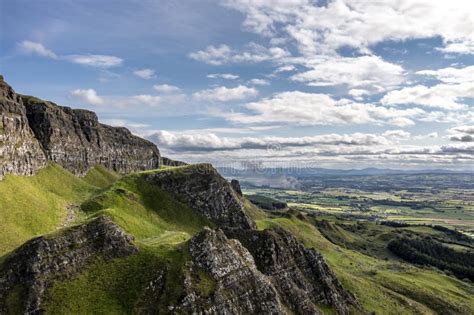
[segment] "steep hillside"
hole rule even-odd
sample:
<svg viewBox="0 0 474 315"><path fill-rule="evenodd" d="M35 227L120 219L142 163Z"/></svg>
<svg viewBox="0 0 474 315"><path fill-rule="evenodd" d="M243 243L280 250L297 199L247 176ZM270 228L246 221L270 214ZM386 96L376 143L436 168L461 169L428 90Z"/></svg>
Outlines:
<svg viewBox="0 0 474 315"><path fill-rule="evenodd" d="M255 313L268 312L284 314L291 310L297 313L320 313L322 305L343 315L360 307L351 294L345 291L324 260L317 252L305 249L303 245L283 231L261 235L280 235L273 240L279 244L278 251L285 252L290 261L285 264L278 263L274 265L275 270L297 268L298 272L284 277L279 277L264 267L268 257L259 255L255 250L256 246L263 252L273 257L274 244L264 241L252 245L247 241L258 235L253 221L245 209L247 202L209 165L191 165L132 174L120 179L82 204L80 209L83 223L28 242L4 258L3 267L3 278L0 282L0 298L3 309L36 309L51 313L119 313L142 312L178 313L182 312L239 313ZM113 222L134 239L133 246L136 250L115 258L102 249L116 246L115 252L122 253L123 242L95 232L96 222L109 222L98 230L109 236L107 231ZM18 266L14 257L21 257L24 265ZM24 270L35 270L32 274L28 273L25 280ZM282 288L293 287L296 291L292 293ZM310 288L312 293L308 296L302 293ZM66 266L58 262L71 259ZM120 231L112 235L122 235ZM92 231L85 234L80 231Z"/></svg>

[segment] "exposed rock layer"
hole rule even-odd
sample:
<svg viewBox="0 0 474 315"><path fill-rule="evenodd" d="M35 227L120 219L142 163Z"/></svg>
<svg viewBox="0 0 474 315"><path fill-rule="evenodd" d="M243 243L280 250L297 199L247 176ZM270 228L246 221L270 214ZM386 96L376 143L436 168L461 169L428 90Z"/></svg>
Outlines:
<svg viewBox="0 0 474 315"><path fill-rule="evenodd" d="M132 242L132 237L126 234L107 217L102 216L86 224L64 230L59 234L48 237L38 237L27 242L7 257L6 261L2 264L0 272L0 314L7 314L6 305L7 297L14 290L20 290L21 294L22 308L29 314L42 313L41 305L43 294L51 280L62 278L69 278L78 272L88 263L98 257L106 259L126 256L134 253L138 250Z"/></svg>
<svg viewBox="0 0 474 315"><path fill-rule="evenodd" d="M113 127L99 123L97 116L94 112L59 106L51 102L45 101L29 96L19 96L0 76L0 180L5 174L28 175L33 175L50 161L56 162L74 174L83 175L91 168L98 164L120 173L127 173L158 168L162 164L176 166L184 163L161 157L158 149L153 143L133 135L128 129L121 127Z"/></svg>
<svg viewBox="0 0 474 315"><path fill-rule="evenodd" d="M215 223L218 227L249 229L256 227L255 222L246 214L241 200L228 181L227 181L209 164L199 164L147 174L145 174L145 180L158 187L173 194L187 202L194 210L200 213Z"/></svg>
<svg viewBox="0 0 474 315"><path fill-rule="evenodd" d="M196 266L207 271L216 282L215 292L209 297L203 297L191 289L193 283L188 283L187 295L178 309L186 313L201 314L284 314L284 307L280 300L277 291L268 278L258 271L251 255L238 241L228 239L221 230L215 230L205 229L190 241L190 251L193 262Z"/></svg>
<svg viewBox="0 0 474 315"><path fill-rule="evenodd" d="M25 108L21 97L17 95L9 85L4 82L3 77L0 76L0 180L6 174L11 173L21 175L34 175L38 170L46 165L46 159L39 143L30 128L28 122Z"/></svg>
<svg viewBox="0 0 474 315"><path fill-rule="evenodd" d="M97 116L94 112L59 106L47 101L42 101L32 97L22 96L25 106L29 124L49 160L56 162L73 173L83 175L91 168L99 164L120 173L125 173L158 168L160 164L160 154L157 148L153 143L133 135L128 129L121 127L113 127L99 123Z"/></svg>
<svg viewBox="0 0 474 315"><path fill-rule="evenodd" d="M319 253L312 249L307 248L292 235L281 228L260 231L226 230L227 237L239 240L250 252L256 263L258 270L269 277L279 293L282 300L292 312L299 314L313 314L318 312L317 305L330 305L340 314L350 314L350 307L358 307L355 298L343 288L333 272Z"/></svg>

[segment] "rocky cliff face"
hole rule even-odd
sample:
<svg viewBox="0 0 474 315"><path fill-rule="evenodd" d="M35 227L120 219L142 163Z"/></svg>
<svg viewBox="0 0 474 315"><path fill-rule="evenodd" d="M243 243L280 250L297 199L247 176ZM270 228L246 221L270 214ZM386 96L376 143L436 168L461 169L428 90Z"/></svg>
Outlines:
<svg viewBox="0 0 474 315"><path fill-rule="evenodd" d="M192 239L189 246L192 259L191 269L200 268L208 272L215 282L214 292L206 296L196 290L193 277L188 276L185 285L186 296L175 310L180 312L200 314L323 314L317 306L329 305L339 314L351 314L355 311L362 312L355 298L343 288L320 254L313 250L307 249L291 235L282 229L259 231L233 229L226 232L228 236L221 230L205 229Z"/></svg>
<svg viewBox="0 0 474 315"><path fill-rule="evenodd" d="M284 304L293 312L299 314L313 314L318 313L317 305L329 305L335 309L338 314L351 314L351 308L359 308L358 304L355 299L348 291L344 290L337 278L320 254L314 250L305 248L292 234L280 228L257 231L227 230L226 234L230 238L239 240L245 248L249 250L255 261L258 270L267 275L278 292Z"/></svg>
<svg viewBox="0 0 474 315"><path fill-rule="evenodd" d="M74 109L61 106L29 96L18 96L9 85L0 77L0 179L6 174L10 173L20 175L33 175L49 161L55 162L77 175L83 175L91 168L98 164L120 173L127 173L158 168L162 163L162 158L165 165L177 165L182 163L161 157L158 149L153 143L133 135L126 128L109 126L99 123L96 114L90 111Z"/></svg>
<svg viewBox="0 0 474 315"><path fill-rule="evenodd" d="M188 293L178 308L178 312L198 314L284 314L284 307L276 290L268 278L258 271L251 255L238 241L228 239L221 230L215 230L205 229L190 241L190 251L194 266L203 269L208 272L215 282L215 290L211 296L205 298L193 289L192 279L188 280L185 289Z"/></svg>
<svg viewBox="0 0 474 315"><path fill-rule="evenodd" d="M42 101L33 97L23 96L29 125L40 143L48 159L58 163L75 174L83 175L91 168L99 164L120 173L126 173L157 168L160 166L160 154L157 148L153 143L133 135L126 128L109 126L99 123L96 114L90 111L73 109L56 105L50 102Z"/></svg>
<svg viewBox="0 0 474 315"><path fill-rule="evenodd" d="M39 143L30 128L28 122L25 108L22 100L9 85L4 82L3 77L0 76L0 180L6 174L11 173L21 175L32 175L39 169L46 165L46 158Z"/></svg>
<svg viewBox="0 0 474 315"><path fill-rule="evenodd" d="M206 217L220 227L247 229L251 229L256 227L255 222L246 214L241 200L228 181L227 181L209 164L197 164L144 175L145 180L154 185L173 194L187 202L193 209Z"/></svg>
<svg viewBox="0 0 474 315"><path fill-rule="evenodd" d="M7 257L1 266L0 275L0 314L7 314L6 303L8 295L15 291L21 294L22 309L29 314L38 314L42 312L41 305L44 292L50 282L56 279L70 278L95 258L100 257L107 259L126 256L134 253L138 250L132 242L132 237L126 234L107 217L102 216L86 224L71 228L49 237L40 237L30 240Z"/></svg>

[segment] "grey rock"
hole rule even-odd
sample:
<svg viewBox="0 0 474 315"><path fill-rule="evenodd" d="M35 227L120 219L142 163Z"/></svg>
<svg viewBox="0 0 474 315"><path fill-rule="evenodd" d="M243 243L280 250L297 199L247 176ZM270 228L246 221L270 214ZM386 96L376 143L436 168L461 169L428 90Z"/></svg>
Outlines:
<svg viewBox="0 0 474 315"><path fill-rule="evenodd" d="M101 216L88 223L63 230L54 235L35 238L27 242L9 255L0 267L0 314L6 313L6 300L9 293L20 285L23 291L22 301L25 314L39 314L43 312L41 306L44 291L53 279L66 279L78 273L87 263L91 262L96 258L101 257L106 260L118 257L123 257L137 252L138 248L132 242L133 238L127 234L107 217Z"/></svg>
<svg viewBox="0 0 474 315"><path fill-rule="evenodd" d="M120 173L126 173L159 168L161 159L160 152L153 143L133 135L128 129L121 127L113 127L99 123L97 116L94 112L66 107L59 106L51 102L39 100L29 96L22 96L26 110L29 125L42 147L48 159L61 165L73 173L79 175L84 175L88 170L96 165L100 165Z"/></svg>
<svg viewBox="0 0 474 315"><path fill-rule="evenodd" d="M208 297L204 297L192 289L192 279L189 279L186 288L187 294L179 306L174 309L175 313L210 314L284 314L284 307L279 298L277 291L268 278L258 271L251 255L238 241L228 239L221 230L204 229L192 239L189 246L193 264L209 273L216 283L215 293Z"/></svg>
<svg viewBox="0 0 474 315"><path fill-rule="evenodd" d="M175 195L189 204L191 208L203 215L220 227L230 228L251 229L256 227L255 223L246 213L243 207L242 201L226 180L209 164L197 164L148 174L144 174L144 179L150 183L159 187L162 189Z"/></svg>
<svg viewBox="0 0 474 315"><path fill-rule="evenodd" d="M165 166L173 166L173 167L178 166L182 166L189 165L186 163L181 161L175 160L169 159L171 158L163 157L162 155L161 160L161 164Z"/></svg>
<svg viewBox="0 0 474 315"><path fill-rule="evenodd" d="M231 185L235 192L241 197L243 196L242 190L241 189L240 182L236 179L232 179L231 181Z"/></svg>
<svg viewBox="0 0 474 315"><path fill-rule="evenodd" d="M46 165L46 158L42 150L40 145L29 126L25 108L22 100L4 80L0 75L0 180L5 174L32 175Z"/></svg>
<svg viewBox="0 0 474 315"><path fill-rule="evenodd" d="M327 264L321 254L314 250L306 248L292 234L280 228L261 231L251 230L226 230L226 235L230 238L239 240L245 248L249 250L255 261L258 270L269 277L277 290L283 302L293 312L297 314L313 314L318 313L317 305L328 305L334 308L338 314L350 314L352 309L362 309L355 297L343 288L336 276Z"/></svg>

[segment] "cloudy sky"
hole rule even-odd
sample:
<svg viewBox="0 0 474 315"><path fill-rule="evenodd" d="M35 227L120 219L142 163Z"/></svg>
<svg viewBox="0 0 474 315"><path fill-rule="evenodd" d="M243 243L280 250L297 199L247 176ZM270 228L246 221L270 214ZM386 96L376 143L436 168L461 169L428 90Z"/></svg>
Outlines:
<svg viewBox="0 0 474 315"><path fill-rule="evenodd" d="M105 124L129 127L134 133L154 141L165 155L190 162L209 161L219 165L238 165L244 161L255 161L270 166L308 166L339 168L361 168L365 167L474 169L474 2L470 0L333 0L154 0L2 0L0 6L0 71L8 82L20 93L30 94L68 106L94 110Z"/></svg>

